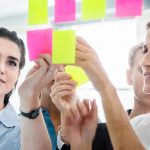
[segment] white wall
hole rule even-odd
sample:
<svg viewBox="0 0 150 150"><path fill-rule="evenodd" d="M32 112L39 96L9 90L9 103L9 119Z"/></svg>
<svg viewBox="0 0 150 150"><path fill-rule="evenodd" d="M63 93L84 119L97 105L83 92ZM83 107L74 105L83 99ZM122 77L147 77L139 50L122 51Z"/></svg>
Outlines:
<svg viewBox="0 0 150 150"><path fill-rule="evenodd" d="M82 36L93 46L96 51L110 78L118 90L118 93L120 97L121 101L126 109L131 108L133 104L133 95L129 87L126 82L126 70L128 66L128 61L127 63L128 56L128 52L131 47L139 41L143 40L145 36L145 32L144 27L145 23L149 20L149 11L144 11L142 17L133 18L127 19L117 20L109 19L113 21L108 21L103 20L91 23L77 24L71 24L64 26L56 26L57 28L61 27L63 29L72 29L76 30L77 34L78 35ZM27 3L23 0L19 0L21 4L24 4L24 7L19 7L20 11L17 11L11 15L12 14L5 14L7 12L11 13L11 11L7 11L3 12L4 14L0 11L0 25L8 28L12 30L16 30L17 32L24 41L26 46L26 32L29 28L27 24ZM101 120L105 120L102 107L100 98L98 94L91 85L92 84L87 84L80 88L78 92L81 98L96 98L99 108L99 115ZM27 62L25 68L22 70L18 85L24 80L25 75L30 68L34 64L28 61L28 50L27 52L26 58ZM17 112L19 107L19 98L16 90L11 98L11 101ZM44 27L51 27L54 25L50 23ZM14 4L13 8L15 6L15 2ZM16 8L20 6L16 6ZM31 28L35 28L34 26Z"/></svg>
<svg viewBox="0 0 150 150"><path fill-rule="evenodd" d="M76 30L77 34L83 37L93 46L96 51L110 78L118 90L118 92L125 109L131 108L133 103L133 97L129 87L126 82L126 70L128 66L128 52L131 46L132 46L137 42L136 31L136 20L134 19L128 19L130 20L125 20L94 23L90 24L78 25L64 27L63 29L72 29ZM99 106L99 115L102 121L106 120L105 119L101 102L100 98L98 94L94 89L91 84L87 84L79 88L78 93L81 98L96 98L98 106ZM27 52L26 58L27 62L25 67L22 71L19 81L18 86L24 79L25 75L30 68L34 64L28 61L28 50ZM18 95L17 90L11 98L11 101L15 108L18 113L19 102L19 98ZM18 33L24 40L26 45L26 28L21 30L18 29Z"/></svg>

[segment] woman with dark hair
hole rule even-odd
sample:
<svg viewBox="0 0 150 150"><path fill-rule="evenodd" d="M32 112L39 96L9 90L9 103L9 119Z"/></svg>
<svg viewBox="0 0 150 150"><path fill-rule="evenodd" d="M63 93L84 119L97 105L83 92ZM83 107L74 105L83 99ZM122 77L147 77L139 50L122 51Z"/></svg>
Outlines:
<svg viewBox="0 0 150 150"><path fill-rule="evenodd" d="M16 32L12 31L10 31L5 28L0 27L0 134L0 149L3 150L7 150L11 149L12 150L16 150L20 148L20 122L18 116L10 103L9 104L9 99L12 93L15 88L20 74L20 70L24 67L25 63L25 47L23 41L17 36Z"/></svg>

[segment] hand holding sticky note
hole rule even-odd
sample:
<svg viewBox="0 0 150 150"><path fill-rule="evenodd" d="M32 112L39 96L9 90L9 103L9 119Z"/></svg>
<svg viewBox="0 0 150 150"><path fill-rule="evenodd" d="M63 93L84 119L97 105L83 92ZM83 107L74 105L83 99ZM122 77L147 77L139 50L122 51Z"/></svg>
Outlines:
<svg viewBox="0 0 150 150"><path fill-rule="evenodd" d="M52 63L55 64L75 64L75 46L76 40L75 31L71 30L65 30L61 31L54 31L53 34L53 44L52 59Z"/></svg>
<svg viewBox="0 0 150 150"><path fill-rule="evenodd" d="M65 72L71 75L72 79L76 81L77 81L78 85L77 83L77 87L78 87L88 82L89 80L86 74L82 68L74 66L69 66L69 65L65 67Z"/></svg>
<svg viewBox="0 0 150 150"><path fill-rule="evenodd" d="M43 30L39 30L27 31L27 41L29 53L29 58L30 60L34 60L38 58L39 56L39 54L47 53L50 54L52 53L52 29L41 29Z"/></svg>

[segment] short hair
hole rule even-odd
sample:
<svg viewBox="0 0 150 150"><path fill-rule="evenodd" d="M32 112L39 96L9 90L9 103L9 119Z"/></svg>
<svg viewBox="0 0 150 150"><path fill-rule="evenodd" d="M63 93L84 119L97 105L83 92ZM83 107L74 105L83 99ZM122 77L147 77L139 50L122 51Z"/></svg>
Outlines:
<svg viewBox="0 0 150 150"><path fill-rule="evenodd" d="M150 28L150 22L148 22L146 26L146 27L147 32Z"/></svg>
<svg viewBox="0 0 150 150"><path fill-rule="evenodd" d="M25 47L23 41L18 37L16 32L14 31L9 31L8 29L1 27L0 28L0 38L4 38L9 40L13 42L19 47L21 56L19 66L20 71L24 66L25 64ZM7 103L8 105L9 99L13 91L12 89L10 92L6 94L4 98L4 103L6 107ZM16 87L16 84L15 85Z"/></svg>
<svg viewBox="0 0 150 150"><path fill-rule="evenodd" d="M135 57L137 53L138 52L143 49L143 44L145 43L141 42L143 43L140 43L132 47L129 52L128 62L131 69L133 68Z"/></svg>

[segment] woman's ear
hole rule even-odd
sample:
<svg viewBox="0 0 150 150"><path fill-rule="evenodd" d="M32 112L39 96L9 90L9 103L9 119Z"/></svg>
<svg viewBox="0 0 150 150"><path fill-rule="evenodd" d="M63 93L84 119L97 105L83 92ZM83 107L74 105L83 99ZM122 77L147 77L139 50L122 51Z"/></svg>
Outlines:
<svg viewBox="0 0 150 150"><path fill-rule="evenodd" d="M132 85L132 70L130 69L129 68L126 72L126 78L128 85Z"/></svg>

